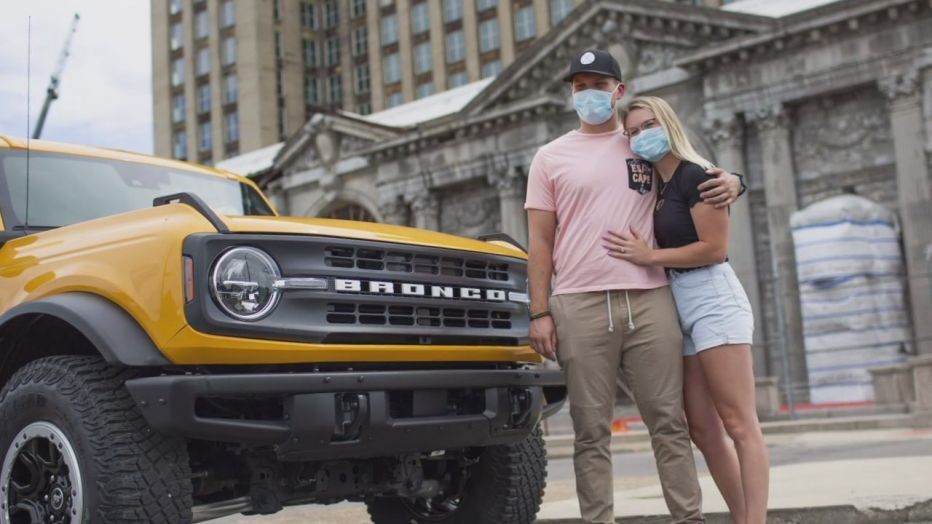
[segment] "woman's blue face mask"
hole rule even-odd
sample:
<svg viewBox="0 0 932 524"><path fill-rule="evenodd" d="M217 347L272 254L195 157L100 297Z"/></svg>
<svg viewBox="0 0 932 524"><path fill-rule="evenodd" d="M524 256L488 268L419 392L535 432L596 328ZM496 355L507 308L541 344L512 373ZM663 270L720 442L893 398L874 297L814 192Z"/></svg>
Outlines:
<svg viewBox="0 0 932 524"><path fill-rule="evenodd" d="M597 89L587 89L573 94L573 101L575 109L581 120L591 125L599 125L604 123L614 116L613 97L614 91L605 91Z"/></svg>
<svg viewBox="0 0 932 524"><path fill-rule="evenodd" d="M650 162L656 162L660 160L670 152L671 148L668 135L663 127L654 127L640 132L630 140L631 149L634 154Z"/></svg>

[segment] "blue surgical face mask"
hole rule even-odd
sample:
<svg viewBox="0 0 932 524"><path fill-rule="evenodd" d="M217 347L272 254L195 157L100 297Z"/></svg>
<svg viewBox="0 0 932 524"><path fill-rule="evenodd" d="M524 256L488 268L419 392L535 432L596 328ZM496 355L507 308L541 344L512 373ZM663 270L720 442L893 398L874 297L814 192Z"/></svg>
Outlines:
<svg viewBox="0 0 932 524"><path fill-rule="evenodd" d="M661 126L642 131L630 140L630 145L633 153L642 158L651 162L656 162L660 160L671 151L671 147L667 133Z"/></svg>
<svg viewBox="0 0 932 524"><path fill-rule="evenodd" d="M613 99L613 91L606 91L595 89L588 89L573 94L573 100L575 108L581 120L591 125L599 125L604 123L614 116Z"/></svg>

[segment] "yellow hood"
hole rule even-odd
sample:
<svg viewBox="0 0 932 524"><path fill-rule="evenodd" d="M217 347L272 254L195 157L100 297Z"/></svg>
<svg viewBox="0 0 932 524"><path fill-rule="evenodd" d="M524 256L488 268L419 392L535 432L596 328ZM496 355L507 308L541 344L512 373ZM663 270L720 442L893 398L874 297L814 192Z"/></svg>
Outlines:
<svg viewBox="0 0 932 524"><path fill-rule="evenodd" d="M486 242L454 235L407 227L356 221L314 218L237 216L238 217L223 216L231 232L242 233L293 234L348 238L445 248L501 255L526 259L525 253L519 249L504 242Z"/></svg>

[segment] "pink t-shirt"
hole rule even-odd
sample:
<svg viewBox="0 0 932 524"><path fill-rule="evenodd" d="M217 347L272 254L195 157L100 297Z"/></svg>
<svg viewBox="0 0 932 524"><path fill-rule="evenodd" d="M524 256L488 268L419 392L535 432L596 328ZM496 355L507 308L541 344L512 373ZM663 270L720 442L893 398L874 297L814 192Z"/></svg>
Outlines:
<svg viewBox="0 0 932 524"><path fill-rule="evenodd" d="M631 152L627 138L620 127L617 131L587 135L574 130L541 147L535 155L530 167L525 208L556 212L557 223L553 259L556 281L553 293L560 294L623 289L650 289L667 285L667 280L663 268L658 266L641 266L608 256L602 238L608 230L626 231L630 228L653 244L653 211L655 196L652 167Z"/></svg>

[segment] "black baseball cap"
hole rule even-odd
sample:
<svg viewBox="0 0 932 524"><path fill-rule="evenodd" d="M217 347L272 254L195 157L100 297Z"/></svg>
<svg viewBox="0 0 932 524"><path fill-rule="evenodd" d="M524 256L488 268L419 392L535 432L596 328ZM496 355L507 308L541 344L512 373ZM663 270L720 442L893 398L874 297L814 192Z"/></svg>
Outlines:
<svg viewBox="0 0 932 524"><path fill-rule="evenodd" d="M575 74L582 73L593 73L608 76L616 79L621 83L622 77L619 64L611 54L606 51L595 49L586 49L577 55L570 64L569 71L562 79L566 82L571 82Z"/></svg>

